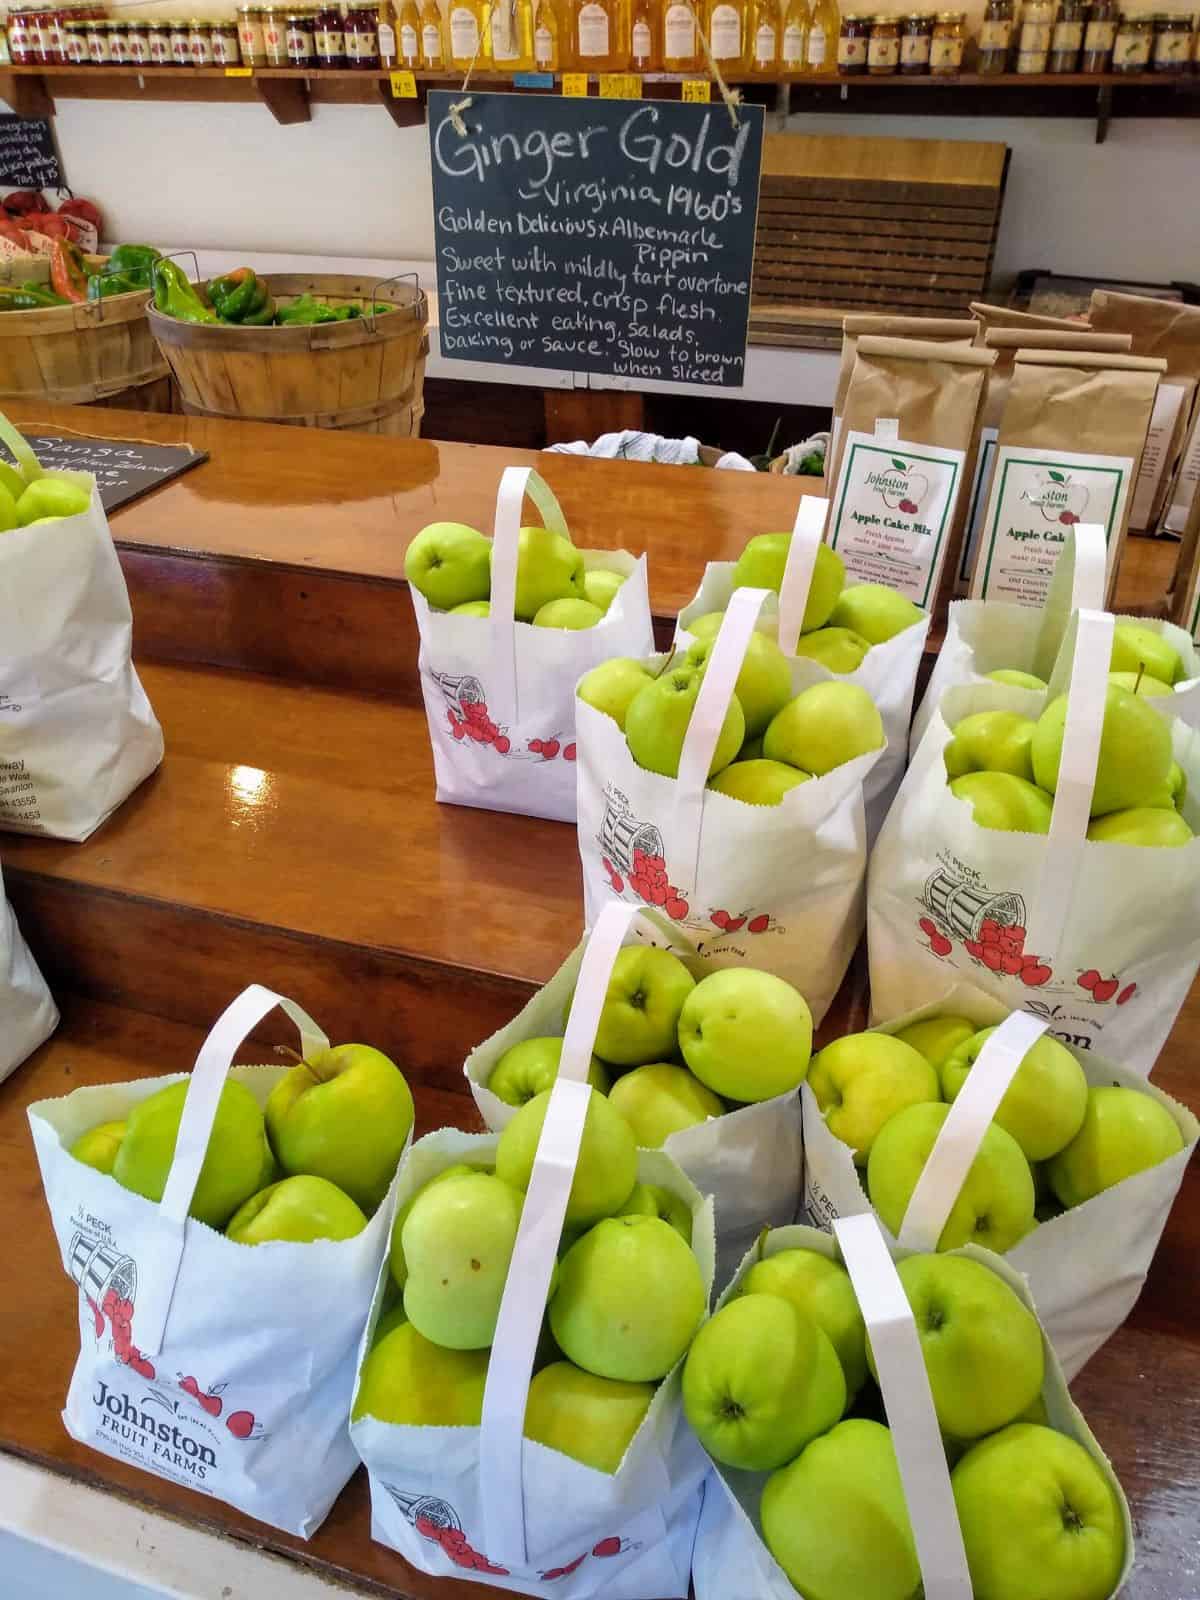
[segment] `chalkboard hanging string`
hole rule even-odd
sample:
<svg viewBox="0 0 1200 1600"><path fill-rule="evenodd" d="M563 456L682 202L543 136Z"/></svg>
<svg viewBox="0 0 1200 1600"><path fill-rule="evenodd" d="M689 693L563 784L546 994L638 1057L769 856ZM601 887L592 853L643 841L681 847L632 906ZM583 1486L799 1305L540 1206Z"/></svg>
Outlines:
<svg viewBox="0 0 1200 1600"><path fill-rule="evenodd" d="M477 37L477 44L466 72L460 92L465 95L482 46L483 39L490 27L492 12L498 0L489 0L484 16L483 27ZM472 98L468 96L450 105L448 112L448 117L456 133L462 138L468 137L468 130L460 114L472 105Z"/></svg>
<svg viewBox="0 0 1200 1600"><path fill-rule="evenodd" d="M737 109L741 99L740 91L730 89L724 79L719 66L711 51L705 30L691 0L687 0L688 8L691 13L710 72L716 83L722 98L728 110L734 129L741 125Z"/></svg>

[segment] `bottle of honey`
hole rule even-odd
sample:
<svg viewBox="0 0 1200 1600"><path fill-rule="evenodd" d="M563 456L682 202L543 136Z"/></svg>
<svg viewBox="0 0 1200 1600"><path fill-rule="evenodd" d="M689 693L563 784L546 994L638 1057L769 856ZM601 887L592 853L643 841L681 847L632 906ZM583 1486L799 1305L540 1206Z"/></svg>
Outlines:
<svg viewBox="0 0 1200 1600"><path fill-rule="evenodd" d="M533 38L535 69L540 72L558 72L563 64L562 58L559 15L556 0L536 0L533 13Z"/></svg>
<svg viewBox="0 0 1200 1600"><path fill-rule="evenodd" d="M802 73L805 66L811 16L807 0L784 0L785 11L780 53L780 63L783 73Z"/></svg>
<svg viewBox="0 0 1200 1600"><path fill-rule="evenodd" d="M422 0L419 15L420 20L421 66L426 71L441 71L445 69L445 60L441 14L436 0Z"/></svg>
<svg viewBox="0 0 1200 1600"><path fill-rule="evenodd" d="M753 0L750 9L747 48L751 69L757 74L774 75L778 68L780 48L780 0Z"/></svg>
<svg viewBox="0 0 1200 1600"><path fill-rule="evenodd" d="M631 0L631 34L630 65L635 72L643 73L657 70L659 61L657 4L655 0Z"/></svg>
<svg viewBox="0 0 1200 1600"><path fill-rule="evenodd" d="M396 32L397 38L398 62L401 67L412 69L420 66L420 16L415 0L403 0L398 9Z"/></svg>
<svg viewBox="0 0 1200 1600"><path fill-rule="evenodd" d="M448 27L451 65L456 70L467 70L474 62L477 66L490 59L489 40L485 37L484 22L487 0L449 0Z"/></svg>
<svg viewBox="0 0 1200 1600"><path fill-rule="evenodd" d="M745 0L709 0L706 17L706 31L709 50L715 62L723 73L735 73L744 66L747 53L746 47L747 15Z"/></svg>
<svg viewBox="0 0 1200 1600"><path fill-rule="evenodd" d="M629 68L631 40L630 10L628 0L568 0L572 11L572 41L573 65L578 71L597 74L624 71Z"/></svg>
<svg viewBox="0 0 1200 1600"><path fill-rule="evenodd" d="M812 0L812 5L806 55L806 71L814 74L836 72L838 43L841 27L841 16L836 0Z"/></svg>
<svg viewBox="0 0 1200 1600"><path fill-rule="evenodd" d="M515 73L533 71L533 56L531 0L493 0L488 22L492 63L498 71Z"/></svg>
<svg viewBox="0 0 1200 1600"><path fill-rule="evenodd" d="M677 73L689 73L701 70L704 64L699 39L697 18L698 12L687 0L663 0L662 11L661 51L663 71Z"/></svg>

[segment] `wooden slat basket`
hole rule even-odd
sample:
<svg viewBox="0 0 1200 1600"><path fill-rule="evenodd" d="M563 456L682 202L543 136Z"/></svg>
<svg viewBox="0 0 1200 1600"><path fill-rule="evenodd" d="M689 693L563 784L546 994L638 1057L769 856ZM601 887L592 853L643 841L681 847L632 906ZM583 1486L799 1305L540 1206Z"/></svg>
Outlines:
<svg viewBox="0 0 1200 1600"><path fill-rule="evenodd" d="M150 309L150 325L178 383L185 413L205 416L252 419L290 425L342 429L395 436L417 436L422 415L428 305L414 277L381 282L344 275L273 274L264 276L276 301L284 306L307 292L333 305L355 304L365 309L361 319L307 326L244 326L185 322ZM372 314L375 303L388 310Z"/></svg>

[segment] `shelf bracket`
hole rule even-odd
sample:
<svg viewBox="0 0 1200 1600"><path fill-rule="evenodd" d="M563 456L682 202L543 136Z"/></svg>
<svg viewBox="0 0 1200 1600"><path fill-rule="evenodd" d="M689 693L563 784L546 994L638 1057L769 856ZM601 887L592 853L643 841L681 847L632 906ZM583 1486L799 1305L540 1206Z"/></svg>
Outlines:
<svg viewBox="0 0 1200 1600"><path fill-rule="evenodd" d="M0 96L17 116L24 118L49 118L55 115L54 102L49 92L46 80L42 75L20 75L0 71Z"/></svg>
<svg viewBox="0 0 1200 1600"><path fill-rule="evenodd" d="M1100 145L1106 141L1112 114L1112 86L1106 84L1100 86L1097 91L1097 118L1095 138L1095 144Z"/></svg>
<svg viewBox="0 0 1200 1600"><path fill-rule="evenodd" d="M259 77L256 73L254 80L257 93L270 110L276 121L282 125L292 125L311 121L311 109L307 80L295 80Z"/></svg>
<svg viewBox="0 0 1200 1600"><path fill-rule="evenodd" d="M787 121L791 111L791 81L780 82L776 87L773 114L777 131L786 132Z"/></svg>
<svg viewBox="0 0 1200 1600"><path fill-rule="evenodd" d="M405 128L422 125L426 118L426 105L427 89L425 85L418 85L417 99L394 97L389 79L384 78L379 80L377 86L381 100L396 127Z"/></svg>

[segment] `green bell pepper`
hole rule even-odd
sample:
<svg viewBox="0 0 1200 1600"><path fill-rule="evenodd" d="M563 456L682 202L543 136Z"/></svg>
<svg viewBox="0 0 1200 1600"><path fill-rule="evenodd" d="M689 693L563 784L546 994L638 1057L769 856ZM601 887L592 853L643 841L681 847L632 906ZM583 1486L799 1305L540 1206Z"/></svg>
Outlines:
<svg viewBox="0 0 1200 1600"><path fill-rule="evenodd" d="M262 303L257 309L242 317L241 326L261 326L268 325L274 322L276 315L276 303L273 297L268 293Z"/></svg>
<svg viewBox="0 0 1200 1600"><path fill-rule="evenodd" d="M220 320L228 322L241 322L245 316L260 308L266 297L266 286L260 283L255 273L250 268L240 268L233 273L211 280L208 286L208 296Z"/></svg>
<svg viewBox="0 0 1200 1600"><path fill-rule="evenodd" d="M202 301L178 264L167 258L160 258L152 266L155 308L161 312L178 319L198 323L215 323L218 319L216 313Z"/></svg>
<svg viewBox="0 0 1200 1600"><path fill-rule="evenodd" d="M87 296L88 300L96 300L115 295L144 290L149 286L144 274L141 282L135 281L133 276L122 273L106 273L93 274L88 281Z"/></svg>
<svg viewBox="0 0 1200 1600"><path fill-rule="evenodd" d="M150 270L154 263L162 259L161 253L153 247L140 244L118 244L112 252L104 270L107 274L139 272L145 275L142 281L148 285Z"/></svg>
<svg viewBox="0 0 1200 1600"><path fill-rule="evenodd" d="M41 309L69 304L68 300L41 285L25 284L20 286L0 285L0 311L8 311Z"/></svg>

